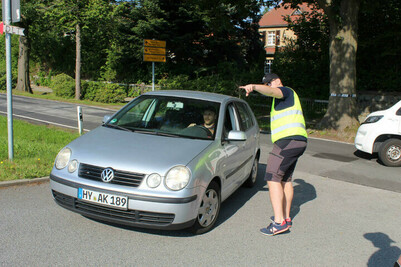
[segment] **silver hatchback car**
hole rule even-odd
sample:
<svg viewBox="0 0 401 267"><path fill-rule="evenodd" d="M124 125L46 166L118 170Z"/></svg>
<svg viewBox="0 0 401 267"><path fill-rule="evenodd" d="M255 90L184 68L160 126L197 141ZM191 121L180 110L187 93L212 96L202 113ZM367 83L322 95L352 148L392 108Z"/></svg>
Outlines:
<svg viewBox="0 0 401 267"><path fill-rule="evenodd" d="M191 228L196 235L209 231L216 222L222 202L243 184L253 186L256 181L260 152L258 124L253 113L246 102L234 97L210 93L190 91L157 91L145 94L133 100L112 116L106 116L102 125L71 142L58 153L50 176L52 193L55 200L60 206L89 217L118 224L158 229L178 229Z"/></svg>

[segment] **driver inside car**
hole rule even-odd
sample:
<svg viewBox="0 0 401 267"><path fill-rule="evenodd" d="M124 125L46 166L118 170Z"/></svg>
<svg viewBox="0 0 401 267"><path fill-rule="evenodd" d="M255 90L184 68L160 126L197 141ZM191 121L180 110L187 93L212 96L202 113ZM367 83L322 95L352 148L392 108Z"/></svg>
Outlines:
<svg viewBox="0 0 401 267"><path fill-rule="evenodd" d="M204 123L200 125L204 127L210 131L212 135L214 134L216 122L216 117L217 119L216 113L213 107L207 107L203 112L203 117ZM192 123L187 127L191 127L196 125L196 123Z"/></svg>

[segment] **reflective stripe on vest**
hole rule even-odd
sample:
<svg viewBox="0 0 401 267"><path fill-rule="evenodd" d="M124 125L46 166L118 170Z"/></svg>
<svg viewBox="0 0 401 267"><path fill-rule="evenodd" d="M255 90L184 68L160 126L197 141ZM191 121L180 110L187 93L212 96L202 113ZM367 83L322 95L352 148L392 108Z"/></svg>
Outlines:
<svg viewBox="0 0 401 267"><path fill-rule="evenodd" d="M294 105L290 107L283 110L278 111L274 109L275 103L275 99L273 98L271 113L271 138L273 143L278 140L290 136L299 135L307 138L307 135L305 123L299 99L296 93L294 91Z"/></svg>

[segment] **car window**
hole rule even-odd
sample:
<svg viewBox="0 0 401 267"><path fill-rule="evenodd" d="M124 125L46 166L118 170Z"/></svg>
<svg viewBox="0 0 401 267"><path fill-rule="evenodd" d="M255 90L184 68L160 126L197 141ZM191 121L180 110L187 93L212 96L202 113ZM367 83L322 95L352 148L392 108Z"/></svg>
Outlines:
<svg viewBox="0 0 401 267"><path fill-rule="evenodd" d="M236 104L238 111L239 115L239 119L242 131L246 131L251 128L254 124L253 120L248 107L245 103L237 102Z"/></svg>
<svg viewBox="0 0 401 267"><path fill-rule="evenodd" d="M119 111L105 126L121 129L150 134L156 134L170 136L206 139L214 139L215 129L217 129L220 104L214 102L188 98L160 96L141 96ZM205 115L206 110L208 115Z"/></svg>
<svg viewBox="0 0 401 267"><path fill-rule="evenodd" d="M397 110L396 114L397 116L401 116L401 108Z"/></svg>
<svg viewBox="0 0 401 267"><path fill-rule="evenodd" d="M224 124L223 133L223 137L226 138L228 137L228 133L232 130L240 130L238 123L237 116L233 103L229 104L228 103L225 113Z"/></svg>

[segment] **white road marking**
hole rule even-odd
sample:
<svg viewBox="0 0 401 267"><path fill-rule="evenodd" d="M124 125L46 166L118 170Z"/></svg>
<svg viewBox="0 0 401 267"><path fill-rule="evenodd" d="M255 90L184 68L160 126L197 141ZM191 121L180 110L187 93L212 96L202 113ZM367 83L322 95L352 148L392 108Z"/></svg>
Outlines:
<svg viewBox="0 0 401 267"><path fill-rule="evenodd" d="M61 124L53 122L42 120L30 117L14 114L13 113L13 117L18 117L20 118L32 120L40 122L49 124L58 126L67 128L76 129L78 130L78 127L68 126L70 125ZM86 129L82 129L85 131L88 132L91 130ZM4 112L0 111L0 113L5 114L7 114L7 112Z"/></svg>

